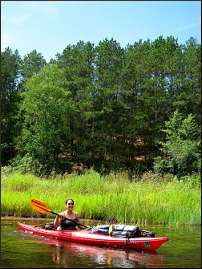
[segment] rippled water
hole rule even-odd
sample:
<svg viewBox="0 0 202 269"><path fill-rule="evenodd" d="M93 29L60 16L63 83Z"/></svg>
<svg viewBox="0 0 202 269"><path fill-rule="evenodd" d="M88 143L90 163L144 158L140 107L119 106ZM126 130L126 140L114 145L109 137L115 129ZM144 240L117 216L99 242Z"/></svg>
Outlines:
<svg viewBox="0 0 202 269"><path fill-rule="evenodd" d="M157 226L140 227L154 232L159 236L167 236L171 239L159 248L156 253L149 253L141 251L117 249L107 248L67 242L42 237L23 232L18 230L16 221L11 221L1 220L1 268L49 268L53 267L58 268L124 268L201 268L201 226L181 226L177 227ZM34 221L26 220L25 223L35 225L39 224L39 221Z"/></svg>

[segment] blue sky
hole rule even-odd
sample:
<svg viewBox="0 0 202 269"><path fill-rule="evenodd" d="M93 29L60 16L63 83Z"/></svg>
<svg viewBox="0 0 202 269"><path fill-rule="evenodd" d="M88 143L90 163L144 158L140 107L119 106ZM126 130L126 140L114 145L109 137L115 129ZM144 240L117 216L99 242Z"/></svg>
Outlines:
<svg viewBox="0 0 202 269"><path fill-rule="evenodd" d="M95 45L105 38L113 38L120 43L123 48L129 43L131 44L141 39L145 40L148 39L153 40L162 35L166 37L171 35L178 39L179 44L184 43L192 36L198 41L196 42L201 43L201 1L1 1L1 46L2 50L8 46L19 51L20 55L23 56L34 49L41 53L48 60L55 57L55 53L61 53L68 44L75 44L80 40L93 42Z"/></svg>

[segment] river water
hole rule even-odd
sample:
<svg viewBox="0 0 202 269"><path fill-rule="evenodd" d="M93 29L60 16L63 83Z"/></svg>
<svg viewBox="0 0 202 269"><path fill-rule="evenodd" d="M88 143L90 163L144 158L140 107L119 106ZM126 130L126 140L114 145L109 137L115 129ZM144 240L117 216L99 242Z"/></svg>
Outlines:
<svg viewBox="0 0 202 269"><path fill-rule="evenodd" d="M150 226L140 228L155 232L156 236L168 236L169 240L154 253L150 253L141 251L117 249L107 248L67 242L50 239L27 233L18 230L17 225L17 221L3 220L1 222L1 268L201 268L201 226ZM24 223L28 224L37 225L48 221L40 220L23 220Z"/></svg>

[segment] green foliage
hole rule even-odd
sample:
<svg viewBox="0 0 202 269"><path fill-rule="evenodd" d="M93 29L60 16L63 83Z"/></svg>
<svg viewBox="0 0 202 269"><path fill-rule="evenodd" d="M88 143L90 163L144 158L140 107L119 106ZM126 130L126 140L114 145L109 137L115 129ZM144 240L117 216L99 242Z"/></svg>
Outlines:
<svg viewBox="0 0 202 269"><path fill-rule="evenodd" d="M17 115L19 98L18 91L19 67L20 57L17 50L14 53L8 46L3 53L1 51L1 80L0 103L0 119L1 125L0 129L1 139L2 163L5 164L9 159L13 157L15 150L15 146L16 142L15 138L19 135L18 121L17 123L18 118Z"/></svg>
<svg viewBox="0 0 202 269"><path fill-rule="evenodd" d="M88 42L79 41L76 45L68 46L66 47L61 55L58 55L57 63L60 69L64 70L64 75L63 80L65 80L65 86L69 91L72 102L75 108L69 112L69 139L68 150L70 155L73 162L82 162L86 164L89 158L90 153L88 148L91 143L90 137L91 133L92 104L92 94L94 70L93 65L95 51L94 50L94 45Z"/></svg>
<svg viewBox="0 0 202 269"><path fill-rule="evenodd" d="M198 133L196 126L200 125L201 104L200 100L201 72L201 46L192 38L182 45L172 36L165 38L160 36L153 41L149 40L140 40L123 48L115 39L104 39L96 46L89 42L80 41L73 45L68 45L61 54L57 54L55 59L47 63L41 54L34 50L29 53L21 60L17 52L13 53L8 49L2 53L3 95L3 105L2 134L3 159L6 163L15 155L23 156L28 154L30 159L37 162L43 167L40 174L63 173L72 171L74 166L81 164L85 167L93 167L102 174L107 174L111 171L128 171L128 177L132 178L134 174L139 175L152 167L153 158L160 154L159 141L167 141L165 147L168 156L173 157L155 164L157 171L163 167L163 171L172 172L184 175L200 168L197 147ZM164 122L168 120L176 109L186 120L177 119L166 128L167 132L162 132ZM22 162L27 166L25 158ZM189 115L193 115L195 122ZM177 127L178 133L174 132Z"/></svg>
<svg viewBox="0 0 202 269"><path fill-rule="evenodd" d="M177 175L179 177L187 175L196 172L200 172L200 164L199 143L200 139L199 132L199 127L196 122L192 114L189 114L184 120L182 115L176 110L173 115L169 121L165 122L165 129L163 130L166 134L166 142L161 142L163 152L167 155L167 159L163 159L160 157L156 158L154 165L155 171L162 173L170 171Z"/></svg>
<svg viewBox="0 0 202 269"><path fill-rule="evenodd" d="M19 172L23 174L30 173L35 174L40 176L44 174L44 172L43 174L45 168L41 165L37 159L33 159L29 154L25 154L24 156L18 155L9 163L11 163L10 168L11 171L14 170Z"/></svg>
<svg viewBox="0 0 202 269"><path fill-rule="evenodd" d="M187 177L186 181L177 181L174 176L168 175L164 177L151 173L144 174L140 181L129 183L126 174L123 173L101 177L97 172L90 170L84 175L80 176L72 174L63 177L59 176L47 179L42 178L38 178L30 174L12 173L2 179L2 187L2 215L29 216L39 216L39 214L30 207L30 199L35 198L45 202L50 208L56 212L60 212L64 210L65 206L65 200L72 197L75 201L75 209L82 218L88 218L99 219L110 222L111 221L121 223L136 223L141 224L145 223L168 224L201 224L200 211L200 187L199 183L200 179L198 175ZM51 213L47 217L54 217Z"/></svg>
<svg viewBox="0 0 202 269"><path fill-rule="evenodd" d="M54 161L60 153L62 153L67 150L66 145L69 135L69 112L73 109L73 105L70 99L68 90L64 88L63 71L55 65L50 65L41 70L41 72L26 82L25 87L26 91L22 93L23 97L23 102L21 109L25 116L24 124L22 134L21 142L26 152L28 152L33 159L37 159L41 163L46 165L48 160L54 167Z"/></svg>
<svg viewBox="0 0 202 269"><path fill-rule="evenodd" d="M24 57L21 61L20 65L21 73L24 81L25 80L26 80L37 74L38 74L41 69L42 68L46 65L46 61L42 55L43 54L39 53L35 50L32 51L26 55Z"/></svg>
<svg viewBox="0 0 202 269"><path fill-rule="evenodd" d="M162 157L158 156L159 157L155 157L154 160L155 160L154 163L154 171L162 175L165 173L171 172L172 170L172 162L169 160L163 159Z"/></svg>
<svg viewBox="0 0 202 269"><path fill-rule="evenodd" d="M9 176L5 179L6 183L6 187L9 191L18 192L24 192L28 191L34 186L34 182L36 182L37 177L30 174L23 175L23 177L21 173L14 171L11 176L11 174L7 175Z"/></svg>

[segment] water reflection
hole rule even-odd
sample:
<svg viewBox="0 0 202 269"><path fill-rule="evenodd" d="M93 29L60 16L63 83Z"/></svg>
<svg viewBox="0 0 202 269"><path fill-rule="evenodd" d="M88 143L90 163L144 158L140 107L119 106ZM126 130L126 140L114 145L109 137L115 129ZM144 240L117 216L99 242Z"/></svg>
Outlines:
<svg viewBox="0 0 202 269"><path fill-rule="evenodd" d="M25 234L21 233L21 236L32 238L34 242L49 245L51 255L53 261L57 266L67 268L75 267L75 261L79 260L81 266L81 261L83 261L83 265L93 266L100 267L130 268L138 268L142 267L155 268L161 268L165 267L165 260L163 255L160 255L155 252L151 253L150 251L149 253L142 251L129 250L119 249L114 249L105 247L101 247L63 241L54 239L46 238L41 239L39 235Z"/></svg>
<svg viewBox="0 0 202 269"><path fill-rule="evenodd" d="M106 265L109 267L132 267L132 268L142 265L146 267L154 268L160 268L164 267L164 261L162 256L155 253L149 253L139 252L132 250L122 250L98 247L81 244L73 243L66 244L66 246L64 243L55 249L55 253L58 261L62 261L61 262L66 265L69 260L69 256L76 256L74 257L81 256L86 256L91 258L97 264L102 265Z"/></svg>

